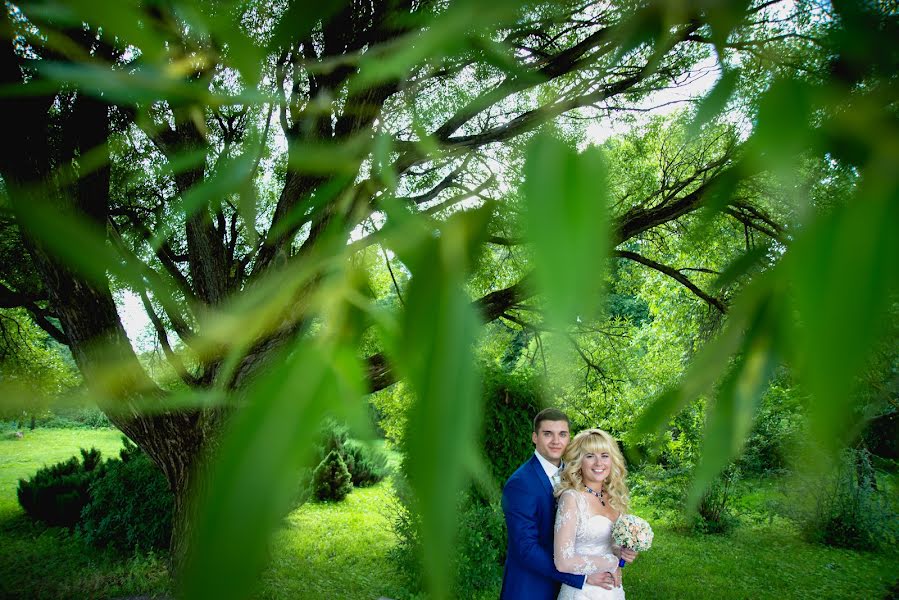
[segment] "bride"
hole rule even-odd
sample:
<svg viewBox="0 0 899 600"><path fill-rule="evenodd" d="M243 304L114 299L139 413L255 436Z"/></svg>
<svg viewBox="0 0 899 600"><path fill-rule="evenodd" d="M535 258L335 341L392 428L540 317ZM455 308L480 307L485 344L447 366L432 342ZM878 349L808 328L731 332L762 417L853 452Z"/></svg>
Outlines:
<svg viewBox="0 0 899 600"><path fill-rule="evenodd" d="M558 502L554 539L554 559L556 568L563 572L588 575L599 572L617 573L620 558L629 563L636 557L636 552L614 545L611 532L614 521L628 510L629 494L625 480L627 473L623 457L614 438L601 429L590 429L579 432L568 446L563 459L565 465L555 492ZM625 596L621 586L608 589L586 584L581 590L563 584L557 600L623 600Z"/></svg>

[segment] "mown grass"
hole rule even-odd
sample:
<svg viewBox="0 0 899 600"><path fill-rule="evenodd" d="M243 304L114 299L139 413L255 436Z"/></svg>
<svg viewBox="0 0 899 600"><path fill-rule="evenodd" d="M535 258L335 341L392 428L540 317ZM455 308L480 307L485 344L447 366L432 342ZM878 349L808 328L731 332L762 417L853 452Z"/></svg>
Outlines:
<svg viewBox="0 0 899 600"><path fill-rule="evenodd" d="M771 524L743 525L727 535L692 535L681 533L665 523L656 523L654 546L624 570L624 584L627 595L632 598L689 599L719 598L738 599L883 599L899 573L899 557L880 554L858 552L809 544L802 541L791 522L779 518Z"/></svg>
<svg viewBox="0 0 899 600"><path fill-rule="evenodd" d="M790 520L776 518L770 522L745 522L728 535L689 535L663 519L654 520L655 546L624 571L625 589L630 600L657 599L877 599L884 598L899 573L899 553L877 554L831 548L804 543ZM24 440L0 440L0 598L119 598L131 595L171 595L171 584L163 558L152 556L123 557L91 548L64 529L43 527L26 519L15 499L17 478L28 476L38 468L76 455L79 447L97 446L106 457L117 456L121 435L116 430L37 430L27 433ZM343 504L306 504L287 517L272 539L272 562L262 575L256 597L261 600L305 598L372 599L382 596L403 600L413 597L389 562L388 552L395 542L389 526L392 489L388 481L370 488L354 490ZM744 503L759 507L776 493L776 484L767 482L756 495L747 495ZM499 587L477 594L478 600L498 597ZM636 498L634 513L650 516Z"/></svg>
<svg viewBox="0 0 899 600"><path fill-rule="evenodd" d="M332 598L373 599L383 596L394 598L402 596L402 585L397 574L388 563L387 552L396 543L389 524L389 505L393 496L389 480L372 487L356 489L341 503L306 504L287 517L284 527L274 536L271 565L264 574L259 598L268 599L301 598Z"/></svg>

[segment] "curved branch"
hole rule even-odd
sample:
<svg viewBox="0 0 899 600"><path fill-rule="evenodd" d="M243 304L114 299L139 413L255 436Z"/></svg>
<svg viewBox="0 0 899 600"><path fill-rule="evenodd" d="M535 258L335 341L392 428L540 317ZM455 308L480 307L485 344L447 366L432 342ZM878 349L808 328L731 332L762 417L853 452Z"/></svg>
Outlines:
<svg viewBox="0 0 899 600"><path fill-rule="evenodd" d="M619 250L615 250L614 255L618 257L623 258L637 262L669 276L677 281L707 303L717 309L723 314L727 314L727 307L718 299L711 296L703 291L679 271L669 266L654 261L634 252Z"/></svg>

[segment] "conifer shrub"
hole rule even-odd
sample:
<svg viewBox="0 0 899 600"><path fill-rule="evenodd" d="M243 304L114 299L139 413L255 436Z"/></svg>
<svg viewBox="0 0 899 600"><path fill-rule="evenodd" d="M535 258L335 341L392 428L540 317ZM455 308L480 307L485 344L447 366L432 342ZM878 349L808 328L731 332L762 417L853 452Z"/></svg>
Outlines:
<svg viewBox="0 0 899 600"><path fill-rule="evenodd" d="M109 461L104 475L93 482L89 488L90 500L83 509L78 528L81 535L91 544L102 547L111 547L124 552L156 550L165 551L170 545L174 499L164 475L148 456L126 438L122 438L125 445L120 454L120 460Z"/></svg>
<svg viewBox="0 0 899 600"><path fill-rule="evenodd" d="M103 475L106 466L101 463L101 452L94 447L89 450L81 449L81 460L74 456L67 460L38 470L32 478L19 480L17 491L17 498L25 513L32 518L53 526L74 527L79 520L82 511L89 501L89 487L97 479Z"/></svg>
<svg viewBox="0 0 899 600"><path fill-rule="evenodd" d="M352 483L351 476L343 459L338 451L332 449L313 472L312 485L313 496L320 501L342 501L352 490Z"/></svg>
<svg viewBox="0 0 899 600"><path fill-rule="evenodd" d="M388 471L386 454L376 448L353 439L349 439L344 442L342 455L350 472L353 485L357 487L366 487L376 484L385 478Z"/></svg>

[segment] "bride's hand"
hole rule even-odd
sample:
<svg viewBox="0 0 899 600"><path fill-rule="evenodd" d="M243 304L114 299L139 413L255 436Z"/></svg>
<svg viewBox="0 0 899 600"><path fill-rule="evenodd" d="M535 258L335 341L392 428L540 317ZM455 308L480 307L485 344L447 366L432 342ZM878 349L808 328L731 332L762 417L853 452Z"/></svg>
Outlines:
<svg viewBox="0 0 899 600"><path fill-rule="evenodd" d="M614 575L607 572L598 572L590 575L586 578L586 583L590 585L600 587L607 590L610 590L616 587ZM619 581L618 585L620 585L620 577Z"/></svg>
<svg viewBox="0 0 899 600"><path fill-rule="evenodd" d="M633 562L636 558L638 553L633 550L628 548L622 547L621 550L621 557L625 562L629 564Z"/></svg>

